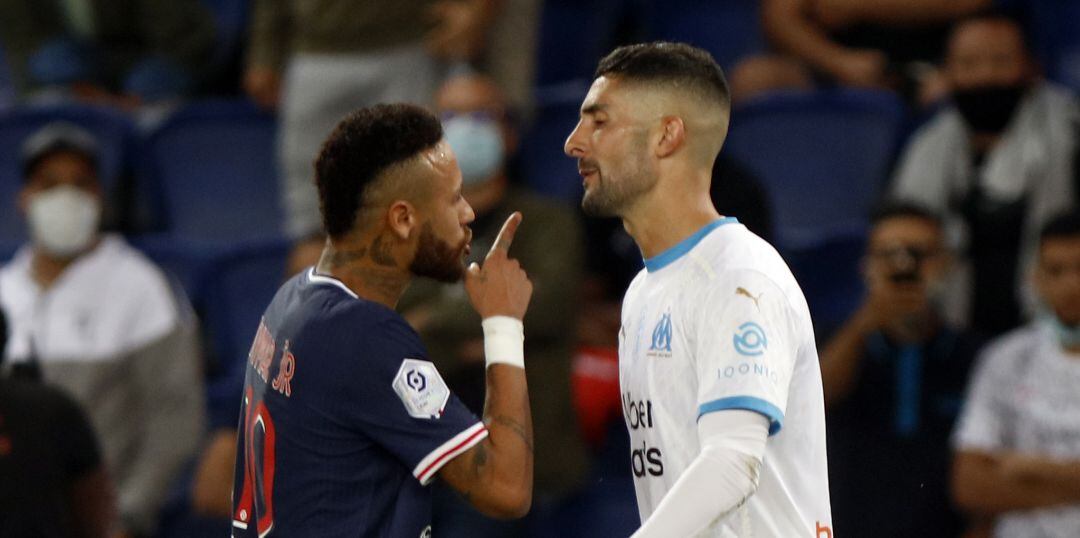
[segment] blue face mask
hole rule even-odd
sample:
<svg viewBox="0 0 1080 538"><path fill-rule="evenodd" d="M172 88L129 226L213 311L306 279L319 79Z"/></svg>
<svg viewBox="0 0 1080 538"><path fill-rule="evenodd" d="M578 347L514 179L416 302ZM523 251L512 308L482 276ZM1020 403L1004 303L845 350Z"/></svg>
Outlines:
<svg viewBox="0 0 1080 538"><path fill-rule="evenodd" d="M504 146L502 136L498 123L492 119L477 117L473 115L454 115L443 121L444 132L447 142L456 155L463 177L463 183L466 185L479 183L492 178L502 165L504 154Z"/></svg>

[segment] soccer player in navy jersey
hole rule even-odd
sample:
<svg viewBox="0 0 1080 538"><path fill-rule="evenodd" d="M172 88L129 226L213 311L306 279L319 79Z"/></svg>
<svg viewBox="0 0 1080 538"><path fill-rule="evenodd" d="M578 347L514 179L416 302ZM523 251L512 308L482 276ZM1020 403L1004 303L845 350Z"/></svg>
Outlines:
<svg viewBox="0 0 1080 538"><path fill-rule="evenodd" d="M318 265L298 274L282 286L266 310L249 353L233 497L233 537L426 537L432 535L429 483L438 475L485 514L508 518L524 516L532 502L532 431L522 348L522 323L533 289L523 269L506 255L522 216L515 212L507 221L482 265L464 266L474 213L461 194L462 176L436 116L414 105L392 104L361 109L344 118L325 142L314 165L323 221L328 238ZM484 322L487 394L482 422L451 394L416 334L393 309L401 294L416 275L452 282L464 278L466 291Z"/></svg>

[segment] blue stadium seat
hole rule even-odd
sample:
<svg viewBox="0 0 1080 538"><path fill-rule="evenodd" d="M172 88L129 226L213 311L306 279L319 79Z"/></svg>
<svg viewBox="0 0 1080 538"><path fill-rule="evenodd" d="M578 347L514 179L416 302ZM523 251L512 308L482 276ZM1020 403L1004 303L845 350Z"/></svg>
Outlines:
<svg viewBox="0 0 1080 538"><path fill-rule="evenodd" d="M860 265L865 250L866 233L858 231L848 231L820 237L798 248L786 250L784 256L806 297L817 334L821 337L831 334L858 308L864 293L864 287Z"/></svg>
<svg viewBox="0 0 1080 538"><path fill-rule="evenodd" d="M286 261L290 244L284 240L271 240L238 248L217 258L213 263L200 286L204 299L204 319L210 333L209 339L218 361L216 371L210 374L219 379L234 374L246 361L248 352L263 312L280 286L286 279Z"/></svg>
<svg viewBox="0 0 1080 538"><path fill-rule="evenodd" d="M201 286L204 292L204 324L215 359L208 370L207 390L208 412L211 423L219 426L233 423L239 414L246 360L263 312L286 277L285 270L289 245L284 239L245 246L217 259Z"/></svg>
<svg viewBox="0 0 1080 538"><path fill-rule="evenodd" d="M147 140L139 182L153 194L164 216L167 233L174 237L211 244L225 245L282 237L275 154L275 119L246 101L211 101L188 105L164 122Z"/></svg>
<svg viewBox="0 0 1080 538"><path fill-rule="evenodd" d="M165 234L147 234L129 238L129 242L154 262L181 286L191 302L200 311L204 297L202 286L215 260L223 255L221 249L194 242L183 241Z"/></svg>
<svg viewBox="0 0 1080 538"><path fill-rule="evenodd" d="M544 85L562 82L578 78L590 78L600 58L609 52L614 41L617 22L627 0L546 0L543 4L539 34L537 73L537 85Z"/></svg>
<svg viewBox="0 0 1080 538"><path fill-rule="evenodd" d="M731 129L724 149L761 179L772 201L778 243L782 247L798 247L823 236L843 230L858 230L865 226L867 215L882 191L895 156L904 120L903 107L895 96L885 93L848 90L833 90L820 92L780 93L763 97L735 109L732 114Z"/></svg>
<svg viewBox="0 0 1080 538"><path fill-rule="evenodd" d="M96 136L101 152L99 172L105 192L110 195L127 169L129 150L134 134L133 124L128 117L111 109L77 105L63 105L43 107L16 107L0 111L0 205L0 242L26 240L26 234L23 218L16 208L16 196L22 185L22 173L19 165L21 145L25 139L45 124L61 120L79 125Z"/></svg>
<svg viewBox="0 0 1080 538"><path fill-rule="evenodd" d="M577 162L563 153L564 143L578 122L580 105L588 90L589 83L583 79L536 90L536 117L531 127L525 134L521 147L520 162L526 183L537 192L577 204L582 192L581 178L577 170Z"/></svg>
<svg viewBox="0 0 1080 538"><path fill-rule="evenodd" d="M644 0L645 22L649 39L686 42L709 51L725 71L729 72L740 59L765 50L765 44L760 21L760 0Z"/></svg>
<svg viewBox="0 0 1080 538"><path fill-rule="evenodd" d="M1062 67L1068 67L1066 55L1076 55L1080 48L1080 3L1075 0L997 0L1013 11L1022 15L1027 21L1027 37L1036 56L1047 69L1050 76L1068 84L1074 81L1062 77Z"/></svg>

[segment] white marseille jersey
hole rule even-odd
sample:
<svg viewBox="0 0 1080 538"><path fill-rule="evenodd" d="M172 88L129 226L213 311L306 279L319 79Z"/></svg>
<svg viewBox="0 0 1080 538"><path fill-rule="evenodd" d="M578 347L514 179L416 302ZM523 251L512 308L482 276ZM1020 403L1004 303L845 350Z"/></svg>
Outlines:
<svg viewBox="0 0 1080 538"><path fill-rule="evenodd" d="M748 501L711 525L697 536L718 537L832 538L822 385L810 314L802 292L778 252L731 217L714 222L657 257L646 260L646 268L633 280L624 299L619 351L622 406L631 440L631 461L640 516L645 521L700 451L696 422L701 415L731 409L751 410L765 415L771 423L758 489Z"/></svg>

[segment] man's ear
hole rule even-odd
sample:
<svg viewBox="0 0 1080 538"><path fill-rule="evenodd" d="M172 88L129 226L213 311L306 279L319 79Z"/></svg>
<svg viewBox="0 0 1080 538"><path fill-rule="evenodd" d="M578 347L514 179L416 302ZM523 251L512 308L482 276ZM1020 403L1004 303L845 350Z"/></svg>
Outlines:
<svg viewBox="0 0 1080 538"><path fill-rule="evenodd" d="M666 116L661 119L661 135L656 147L656 156L662 158L669 157L679 149L686 141L686 131L685 124L682 118L677 116Z"/></svg>
<svg viewBox="0 0 1080 538"><path fill-rule="evenodd" d="M387 215L387 225L394 235L403 241L408 241L419 227L419 216L414 206L410 203L404 200L397 200L390 205Z"/></svg>

